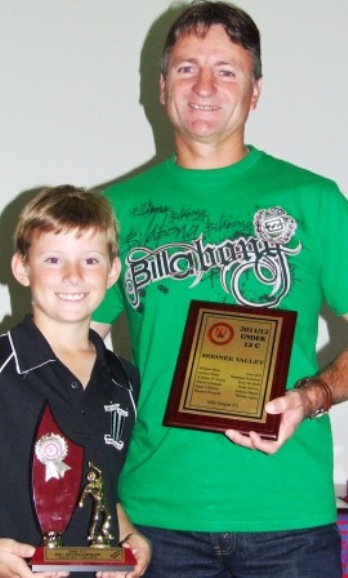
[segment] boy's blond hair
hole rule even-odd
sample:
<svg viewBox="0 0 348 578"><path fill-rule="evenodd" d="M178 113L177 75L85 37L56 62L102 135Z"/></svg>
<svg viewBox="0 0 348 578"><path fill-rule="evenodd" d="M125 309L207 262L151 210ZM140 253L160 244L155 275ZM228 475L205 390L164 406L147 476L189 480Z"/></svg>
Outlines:
<svg viewBox="0 0 348 578"><path fill-rule="evenodd" d="M25 261L28 255L28 251L34 235L40 235L41 233L77 230L77 236L90 229L106 233L110 262L116 257L118 249L118 226L112 210L106 198L97 191L87 191L83 188L75 187L71 185L62 185L56 187L46 188L37 194L24 208L20 214L14 236L15 249Z"/></svg>

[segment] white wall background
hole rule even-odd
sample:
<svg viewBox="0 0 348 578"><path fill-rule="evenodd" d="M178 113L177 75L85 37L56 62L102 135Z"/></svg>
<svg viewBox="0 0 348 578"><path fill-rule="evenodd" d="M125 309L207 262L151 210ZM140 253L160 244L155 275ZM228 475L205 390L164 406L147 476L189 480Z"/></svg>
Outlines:
<svg viewBox="0 0 348 578"><path fill-rule="evenodd" d="M0 214L0 332L4 331L21 318L28 305L28 297L10 278L11 237L18 212L33 193L44 186L66 183L89 187L99 186L167 155L172 145L167 124L157 98L157 65L162 38L168 26L168 10L174 3L168 0L0 0L0 149L1 171ZM271 153L335 179L348 197L348 176L345 144L348 125L348 33L348 0L293 0L286 2L278 0L239 0L239 4L252 15L260 27L263 42L264 88L259 107L250 117L246 140ZM332 411L335 448L335 480L342 484L348 477L348 406L344 404ZM319 356L323 364L348 341L346 327L325 312L320 322ZM128 351L127 339L122 328L116 347Z"/></svg>

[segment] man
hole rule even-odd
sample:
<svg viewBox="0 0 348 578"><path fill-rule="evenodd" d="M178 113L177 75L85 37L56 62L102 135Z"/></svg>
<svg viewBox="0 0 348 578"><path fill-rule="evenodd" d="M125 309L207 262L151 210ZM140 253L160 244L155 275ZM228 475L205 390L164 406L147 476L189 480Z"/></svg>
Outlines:
<svg viewBox="0 0 348 578"><path fill-rule="evenodd" d="M328 412L330 405L347 399L348 351L341 353L332 365L318 375L315 351L318 319L324 299L336 314L348 318L346 258L348 254L348 203L333 182L274 158L244 143L244 131L249 111L256 108L262 87L259 31L251 18L240 9L227 3L203 1L188 6L172 25L166 40L161 63L160 99L174 128L176 155L138 177L109 188L107 195L118 214L121 227L121 257L124 263L122 282L110 293L94 318L102 335L124 307L127 313L136 362L142 377L138 419L121 483L121 498L131 517L154 544L153 561L145 575L151 578L247 578L335 578L341 576L339 539L335 524L335 500L332 481L332 445ZM252 430L248 437L230 429L225 435L162 425L189 305L194 300L298 311L286 395L268 403L267 412L282 415L278 440L264 440ZM268 227L275 219L277 228Z"/></svg>

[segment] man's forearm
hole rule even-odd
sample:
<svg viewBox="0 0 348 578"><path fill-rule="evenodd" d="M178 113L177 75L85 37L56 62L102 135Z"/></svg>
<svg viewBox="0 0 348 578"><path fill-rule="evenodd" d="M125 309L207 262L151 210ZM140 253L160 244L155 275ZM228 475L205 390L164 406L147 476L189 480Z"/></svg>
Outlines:
<svg viewBox="0 0 348 578"><path fill-rule="evenodd" d="M307 379L302 379L294 386L301 394L305 417L314 417L330 409L331 405L340 403L348 399L348 348L346 348L335 358L333 362L315 376L308 376Z"/></svg>
<svg viewBox="0 0 348 578"><path fill-rule="evenodd" d="M320 376L331 388L333 404L337 404L347 400L348 398L348 348L345 348L334 360L331 364L327 366L324 370L320 372Z"/></svg>

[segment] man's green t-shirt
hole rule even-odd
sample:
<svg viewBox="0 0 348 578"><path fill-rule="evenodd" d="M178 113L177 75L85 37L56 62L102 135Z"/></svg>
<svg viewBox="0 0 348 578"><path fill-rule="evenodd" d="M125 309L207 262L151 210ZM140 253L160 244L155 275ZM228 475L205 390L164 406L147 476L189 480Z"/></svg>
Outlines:
<svg viewBox="0 0 348 578"><path fill-rule="evenodd" d="M135 362L141 371L141 387L138 405L138 418L119 489L120 499L134 523L179 530L204 531L259 531L286 530L316 526L333 522L336 515L332 476L333 464L331 430L328 416L303 422L289 441L273 456L234 445L222 434L162 426L190 301L196 300L292 310L298 314L287 385L290 389L299 378L312 375L317 371L316 348L319 315L324 301L338 316L348 312L348 203L333 182L251 148L244 160L226 168L207 170L192 170L178 167L172 158L132 179L110 186L106 192L119 220L122 267L121 280L109 292L93 319L111 324L125 307L129 322Z"/></svg>

